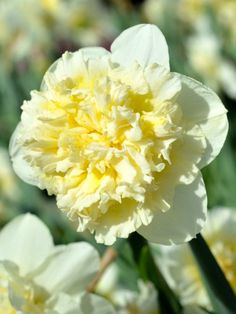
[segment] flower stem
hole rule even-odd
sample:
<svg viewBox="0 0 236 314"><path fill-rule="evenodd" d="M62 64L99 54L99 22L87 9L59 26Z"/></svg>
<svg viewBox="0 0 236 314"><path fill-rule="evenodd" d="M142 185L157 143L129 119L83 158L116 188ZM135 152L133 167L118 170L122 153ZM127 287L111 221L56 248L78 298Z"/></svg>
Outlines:
<svg viewBox="0 0 236 314"><path fill-rule="evenodd" d="M87 291L92 293L93 292L95 291L97 284L106 270L113 261L117 258L118 254L116 250L112 248L107 248L102 258L100 264L100 268L96 276L92 281L87 288Z"/></svg>
<svg viewBox="0 0 236 314"><path fill-rule="evenodd" d="M224 306L224 313L226 314L232 313L232 314L236 313L236 297L231 287L225 277L222 271L204 239L199 233L197 237L189 242L190 247L195 258L197 262L201 272L209 288L218 302L220 302L222 308Z"/></svg>
<svg viewBox="0 0 236 314"><path fill-rule="evenodd" d="M129 242L132 250L134 259L137 265L140 277L144 280L148 280L152 282L157 290L159 295L159 301L161 309L161 314L178 314L182 312L182 307L174 293L170 288L155 262L153 257L149 246L147 241L137 233L133 233L129 238Z"/></svg>

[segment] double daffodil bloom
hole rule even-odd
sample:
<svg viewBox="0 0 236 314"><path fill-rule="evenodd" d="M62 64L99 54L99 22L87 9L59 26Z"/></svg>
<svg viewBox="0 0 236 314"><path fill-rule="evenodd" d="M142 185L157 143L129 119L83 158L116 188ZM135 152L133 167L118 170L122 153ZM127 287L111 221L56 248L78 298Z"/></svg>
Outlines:
<svg viewBox="0 0 236 314"><path fill-rule="evenodd" d="M91 230L97 241L109 245L115 242L116 238L127 238L131 232L137 231L150 241L166 244L186 242L193 238L202 228L206 218L207 204L205 187L201 176L200 169L210 163L220 151L227 133L228 125L225 108L215 93L200 83L185 76L170 72L167 42L160 30L154 25L142 24L127 29L111 44L111 52L99 47L85 48L73 53L67 52L49 68L43 80L40 91L32 91L30 100L23 103L21 120L11 140L10 151L15 171L23 180L56 195L58 207L71 219L78 222L78 231Z"/></svg>
<svg viewBox="0 0 236 314"><path fill-rule="evenodd" d="M100 297L86 293L86 287L94 277L99 267L99 256L95 249L90 245L83 242L70 244L66 246L54 246L53 241L48 229L37 217L27 213L16 218L4 227L0 232L0 313L5 314L88 314L102 313L109 314L114 313L112 306Z"/></svg>
<svg viewBox="0 0 236 314"><path fill-rule="evenodd" d="M159 246L161 249L161 256L158 260L163 271L170 285L178 294L184 304L194 303L200 305L211 308L210 302L199 272L198 268L191 253L190 248L186 244L182 245L169 247ZM219 208L211 211L209 213L207 224L203 230L203 234L212 252L217 260L234 291L236 291L236 246L235 241L236 235L236 231L235 227L236 223L236 210L225 208Z"/></svg>

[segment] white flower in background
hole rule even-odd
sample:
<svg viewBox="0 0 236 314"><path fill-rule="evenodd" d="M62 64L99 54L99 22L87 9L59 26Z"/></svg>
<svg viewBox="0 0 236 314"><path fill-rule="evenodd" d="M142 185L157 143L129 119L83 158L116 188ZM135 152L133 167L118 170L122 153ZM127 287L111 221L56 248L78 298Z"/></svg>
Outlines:
<svg viewBox="0 0 236 314"><path fill-rule="evenodd" d="M43 80L40 91L33 91L31 100L23 103L21 121L13 135L10 146L10 152L16 173L27 182L56 195L58 207L67 214L70 219L78 222L78 231L91 230L97 241L110 245L118 238L127 238L131 232L137 231L150 241L166 244L181 243L191 240L202 228L206 218L206 193L200 170L214 159L222 147L228 130L228 125L225 108L215 93L200 83L185 76L170 72L168 49L164 36L155 25L142 24L127 29L112 44L111 53L101 47L85 48L73 53L66 53L50 67Z"/></svg>
<svg viewBox="0 0 236 314"><path fill-rule="evenodd" d="M226 60L222 53L222 43L219 38L210 29L209 20L204 19L200 19L196 25L196 29L194 35L190 36L186 42L187 53L190 64L195 71L197 73L201 76L205 83L215 90L218 91L222 89L232 98L236 98L236 70L232 63Z"/></svg>
<svg viewBox="0 0 236 314"><path fill-rule="evenodd" d="M141 280L138 281L138 290L136 291L128 289L124 285L119 282L118 277L119 269L116 264L112 264L103 275L96 288L96 290L100 295L104 296L112 302L117 309L117 313L122 314L159 314L158 298L157 293L152 283L148 282L144 282Z"/></svg>
<svg viewBox="0 0 236 314"><path fill-rule="evenodd" d="M41 0L37 1L31 0L0 0L0 43L1 59L4 60L4 65L8 68L12 67L14 63L24 62L38 71L43 72L48 65L51 55L55 52L56 46L55 41L59 43L65 41L70 44L85 45L96 45L102 42L108 41L117 33L116 28L111 26L110 15L100 1L94 0L86 1L88 0Z"/></svg>
<svg viewBox="0 0 236 314"><path fill-rule="evenodd" d="M118 279L120 271L118 265L113 263L109 267L106 271L97 285L96 290L100 295L104 296L112 302L116 308L118 314L160 314L157 291L151 282L143 282L142 280L138 280L138 287L137 291L132 290L125 287ZM183 314L206 314L206 312L200 309L195 305L190 304L183 308Z"/></svg>
<svg viewBox="0 0 236 314"><path fill-rule="evenodd" d="M39 1L25 0L17 1L19 0L0 0L0 39L1 57L8 66L12 66L12 63L21 61L33 55L33 59L34 65L39 67L39 63L41 63L50 49L52 41L49 34L40 3Z"/></svg>
<svg viewBox="0 0 236 314"><path fill-rule="evenodd" d="M130 290L125 289L121 290L118 290L114 293L113 298L114 302L119 308L117 312L120 314L160 314L159 310L157 292L154 287L150 282L144 283L141 279L138 283L138 288L139 290L135 292Z"/></svg>
<svg viewBox="0 0 236 314"><path fill-rule="evenodd" d="M193 303L211 308L210 303L202 281L200 273L189 248L187 244L168 247L158 246L162 254L157 260L170 285L177 293L180 297L183 304L189 304ZM218 208L209 212L207 223L203 230L203 234L212 252L216 258L231 286L236 292L236 245L235 241L236 237L236 210L225 208Z"/></svg>
<svg viewBox="0 0 236 314"><path fill-rule="evenodd" d="M145 0L142 6L142 11L144 15L148 20L151 23L155 23L159 25L164 22L166 13L165 11L167 2L169 2L166 0Z"/></svg>
<svg viewBox="0 0 236 314"><path fill-rule="evenodd" d="M87 45L97 45L102 42L109 41L117 32L113 22L110 17L110 13L107 7L102 4L102 1L92 0L89 1L85 0L68 0L70 1L56 0L57 5L52 13L52 16L54 20L54 27L57 34L59 38L69 39L82 46Z"/></svg>
<svg viewBox="0 0 236 314"><path fill-rule="evenodd" d="M224 36L226 36L226 39L227 43L225 44L235 45L236 35L236 4L235 0L208 0L210 4L213 13L219 25L223 31Z"/></svg>
<svg viewBox="0 0 236 314"><path fill-rule="evenodd" d="M18 313L31 314L82 314L101 313L110 314L114 313L111 305L100 297L86 293L86 287L94 277L99 267L99 256L95 249L90 245L84 242L74 243L64 246L54 246L52 238L46 226L35 216L28 214L17 217L4 227L0 232L0 313L7 314L14 314Z"/></svg>

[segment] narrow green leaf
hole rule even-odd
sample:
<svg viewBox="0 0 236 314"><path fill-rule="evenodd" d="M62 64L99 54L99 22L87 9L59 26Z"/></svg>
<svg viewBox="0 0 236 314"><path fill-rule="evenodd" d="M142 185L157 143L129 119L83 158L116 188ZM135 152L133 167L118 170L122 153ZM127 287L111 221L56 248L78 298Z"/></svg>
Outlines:
<svg viewBox="0 0 236 314"><path fill-rule="evenodd" d="M176 296L172 290L171 290L166 281L155 262L153 257L149 246L146 240L138 234L136 232L130 236L129 241L133 253L134 259L138 267L140 277L144 280L148 280L151 281L157 290L159 295L159 301L161 309L161 314L178 314L182 313L182 307Z"/></svg>
<svg viewBox="0 0 236 314"><path fill-rule="evenodd" d="M231 287L227 281L222 271L210 250L207 244L202 236L198 233L197 237L189 242L190 247L197 262L204 279L211 301L215 311L219 314L236 314L236 298L234 293Z"/></svg>

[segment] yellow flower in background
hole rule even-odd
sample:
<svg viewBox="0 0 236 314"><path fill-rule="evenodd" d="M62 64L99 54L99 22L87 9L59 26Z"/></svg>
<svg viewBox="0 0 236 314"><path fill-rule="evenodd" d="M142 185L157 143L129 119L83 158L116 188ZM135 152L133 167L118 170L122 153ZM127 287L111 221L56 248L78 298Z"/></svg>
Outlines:
<svg viewBox="0 0 236 314"><path fill-rule="evenodd" d="M30 314L97 314L114 314L112 306L107 301L102 298L92 294L86 293L86 289L96 274L99 268L99 256L95 249L87 243L83 242L60 246L54 246L52 238L48 229L36 216L25 214L17 217L5 226L0 232L0 314L15 314L19 313Z"/></svg>
<svg viewBox="0 0 236 314"><path fill-rule="evenodd" d="M183 304L189 304L194 303L211 309L210 301L201 278L200 273L189 248L186 244L182 245L169 247L161 246L156 247L157 250L160 249L162 255L157 260L164 273L169 284L177 293L181 299ZM217 208L209 212L207 223L203 230L203 234L212 252L217 260L232 287L236 292L236 245L235 241L236 237L236 210L227 208Z"/></svg>
<svg viewBox="0 0 236 314"><path fill-rule="evenodd" d="M182 75L170 72L168 50L164 36L156 26L142 24L127 29L112 44L111 53L101 47L85 48L73 53L66 53L49 68L43 80L40 91L32 91L30 100L23 103L21 120L11 140L10 152L16 173L27 182L56 195L58 207L67 214L70 219L78 222L78 231L91 230L98 242L112 245L117 237L126 238L136 230L150 241L166 244L186 242L193 238L202 228L206 218L206 193L200 169L212 161L219 152L224 142L228 128L226 110L218 97L209 89L200 83Z"/></svg>

